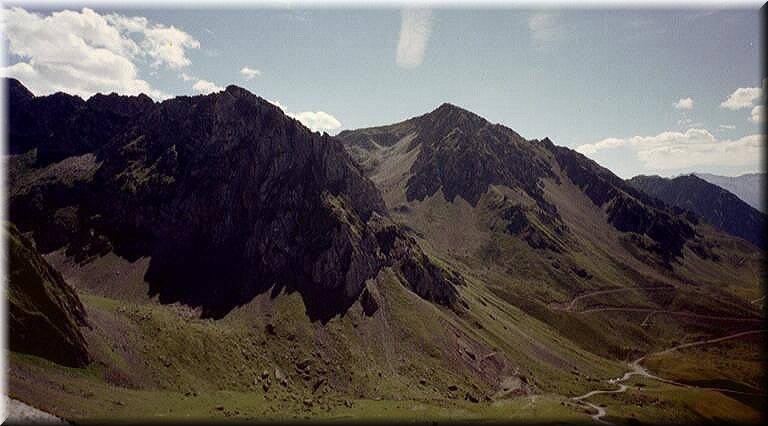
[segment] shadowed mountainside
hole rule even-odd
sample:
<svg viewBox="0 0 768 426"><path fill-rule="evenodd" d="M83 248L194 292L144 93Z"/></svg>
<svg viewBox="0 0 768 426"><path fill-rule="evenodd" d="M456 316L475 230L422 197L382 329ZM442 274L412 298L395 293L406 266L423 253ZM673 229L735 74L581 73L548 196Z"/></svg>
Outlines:
<svg viewBox="0 0 768 426"><path fill-rule="evenodd" d="M380 195L338 143L327 135L312 133L273 105L236 86L208 96L182 97L147 105L145 97L95 96L86 101L64 94L34 98L11 80L10 129L11 174L10 218L23 232L31 232L43 253L65 248L67 255L82 263L112 252L132 262L142 258L151 258L144 277L152 294L158 294L162 302L179 301L202 308L205 316L220 317L267 289L299 291L312 317L324 320L343 311L360 296L366 281L375 277L383 266L397 266L409 288L436 302L452 306L456 302L455 277L431 263L409 236L392 224ZM67 131L81 135L69 139ZM81 119L93 125L76 125Z"/></svg>

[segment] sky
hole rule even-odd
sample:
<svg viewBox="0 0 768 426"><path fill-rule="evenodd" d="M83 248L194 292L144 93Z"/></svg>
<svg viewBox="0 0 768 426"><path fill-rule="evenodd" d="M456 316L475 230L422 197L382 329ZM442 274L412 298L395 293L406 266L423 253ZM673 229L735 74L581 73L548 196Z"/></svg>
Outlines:
<svg viewBox="0 0 768 426"><path fill-rule="evenodd" d="M760 23L757 9L716 10L566 9L435 8L327 9L123 9L73 6L44 9L5 4L2 11L5 63L0 69L0 75L17 78L38 96L62 91L86 98L97 92L146 93L158 100L180 95L208 94L234 83L274 103L312 129L335 134L342 130L389 124L432 111L446 101L511 128L528 139L549 137L554 143L578 150L625 179L641 173L671 176L694 171L730 175L762 171L764 83L760 67Z"/></svg>

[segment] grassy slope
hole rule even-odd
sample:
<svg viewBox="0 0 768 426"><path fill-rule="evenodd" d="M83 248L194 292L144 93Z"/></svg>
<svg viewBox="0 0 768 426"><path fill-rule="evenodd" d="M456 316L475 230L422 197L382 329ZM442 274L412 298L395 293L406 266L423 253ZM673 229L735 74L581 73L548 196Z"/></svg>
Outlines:
<svg viewBox="0 0 768 426"><path fill-rule="evenodd" d="M297 294L261 297L219 321L201 320L181 306L126 302L80 292L94 328L87 336L96 361L85 369L69 369L29 355L11 354L10 395L63 417L85 423L109 418L129 422L137 419L170 420L203 418L265 420L316 419L350 420L361 417L417 421L457 419L588 420L585 409L572 403L567 397L605 386L604 381L625 371L623 366L583 351L559 332L504 301L479 281L471 278L461 292L471 309L460 317L421 300L401 286L389 272L379 277L383 306L372 318L362 316L359 305L325 325L308 323ZM677 390L655 384L644 389L642 397L657 402L640 408L632 391L619 398L598 397L616 412L648 420L684 421L695 419L701 409L717 417L744 405L716 392ZM492 402L471 403L463 398L467 392L480 396L496 393L501 377L525 377L532 384L528 391ZM301 378L295 363L309 358L311 366L307 379ZM285 372L289 383L283 388L274 377L275 366ZM272 386L265 392L259 375L268 370ZM481 362L469 356L498 353ZM274 325L274 336L266 330L268 324ZM326 382L313 390L322 377ZM715 401L704 406L696 401Z"/></svg>
<svg viewBox="0 0 768 426"><path fill-rule="evenodd" d="M12 354L9 389L14 397L66 418L81 421L101 417L144 418L166 418L178 415L252 418L276 418L374 415L384 405L390 416L415 418L521 416L584 419L583 411L566 402L565 396L585 391L597 378L587 379L570 371L574 368L588 376L607 378L619 373L622 367L581 350L547 326L510 307L474 281L461 290L471 309L462 318L422 300L401 286L388 271L378 278L383 306L372 318L363 316L359 305L325 325L308 322L298 294L264 295L219 321L200 320L182 306L125 302L81 292L93 329L86 334L95 361L86 369L68 369L34 357ZM472 403L464 399L467 392L481 399L499 391L501 382L507 377L523 377L530 383L509 401ZM310 371L302 377L296 364L309 359ZM279 384L274 372L277 366L287 377L286 387ZM261 374L267 371L271 385L265 393ZM536 393L535 404L528 404L532 393ZM274 335L268 331L267 323L274 327Z"/></svg>
<svg viewBox="0 0 768 426"><path fill-rule="evenodd" d="M630 388L626 393L602 395L592 398L592 402L607 408L608 413L604 420L617 424L647 423L656 424L692 424L711 423L758 424L760 419L760 411L722 393L694 388L683 388L648 380L637 380L638 387Z"/></svg>
<svg viewBox="0 0 768 426"><path fill-rule="evenodd" d="M765 354L754 350L755 346L761 345L764 336L754 335L704 346L685 348L669 353L649 356L643 364L666 378L685 383L710 387L724 387L738 389L747 392L762 393L766 392L765 383L765 373L762 368L766 360Z"/></svg>
<svg viewBox="0 0 768 426"><path fill-rule="evenodd" d="M3 223L1 232L8 244L8 268L7 285L4 292L8 302L9 347L16 351L44 356L68 366L82 366L88 362L84 339L79 327L85 325L84 310L73 289L67 285L59 273L48 264L37 252L32 241L26 238L11 224ZM57 351L51 351L50 347L55 347Z"/></svg>

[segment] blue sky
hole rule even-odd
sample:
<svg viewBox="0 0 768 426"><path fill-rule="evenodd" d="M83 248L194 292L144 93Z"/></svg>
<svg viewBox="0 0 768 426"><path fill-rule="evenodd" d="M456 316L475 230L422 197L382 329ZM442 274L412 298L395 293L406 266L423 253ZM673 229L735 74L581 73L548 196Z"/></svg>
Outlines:
<svg viewBox="0 0 768 426"><path fill-rule="evenodd" d="M763 96L760 66L760 29L758 10L606 10L432 9L200 10L130 10L71 7L67 16L51 17L51 10L5 8L6 75L17 77L37 94L62 90L87 96L93 91L150 92L156 97L203 93L234 83L272 101L313 128L334 134L341 130L392 123L433 110L443 102L451 102L511 128L527 138L549 137L557 144L576 148L626 179L638 173L672 175L694 171L732 175L763 170L759 156L764 144L761 128ZM60 62L76 56L91 57L105 49L120 58L109 57L67 75L80 61L61 72ZM56 55L77 46L44 47L62 38L61 27L97 50ZM245 67L253 71L247 76L240 72Z"/></svg>

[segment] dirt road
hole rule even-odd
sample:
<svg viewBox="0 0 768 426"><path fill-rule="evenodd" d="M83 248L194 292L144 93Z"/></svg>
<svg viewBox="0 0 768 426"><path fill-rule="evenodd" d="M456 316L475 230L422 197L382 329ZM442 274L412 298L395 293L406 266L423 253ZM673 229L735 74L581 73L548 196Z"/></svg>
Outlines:
<svg viewBox="0 0 768 426"><path fill-rule="evenodd" d="M562 310L575 313L576 303L585 299L600 295L610 294L624 292L633 292L653 290L675 290L675 288L670 286L657 286L655 287L625 288L618 288L614 289L600 290L584 294L573 298L569 304L564 308Z"/></svg>
<svg viewBox="0 0 768 426"><path fill-rule="evenodd" d="M749 335L768 332L766 329L759 329L740 332L716 338L681 344L662 351L657 352L638 358L630 364L630 371L626 372L622 377L608 380L608 384L619 385L619 389L607 390L594 390L573 398L572 399L597 411L591 416L595 421L604 424L612 424L602 419L607 414L605 408L601 407L585 400L593 396L601 394L621 393L625 392L629 387L621 382L623 382L634 376L642 376L651 379L674 385L687 387L696 387L692 386L661 378L649 372L641 363L647 357L653 355L664 355L682 349L697 346L716 343ZM697 387L695 388L699 389L735 393L754 395L764 395L718 388L707 388Z"/></svg>
<svg viewBox="0 0 768 426"><path fill-rule="evenodd" d="M645 326L648 320L651 315L661 314L672 315L694 318L707 319L722 321L749 322L763 322L763 318L736 317L724 316L717 316L681 311L677 311L661 310L649 308L609 307L602 308L595 308L577 312L583 314L602 312L649 312L649 316L646 317L642 325Z"/></svg>

